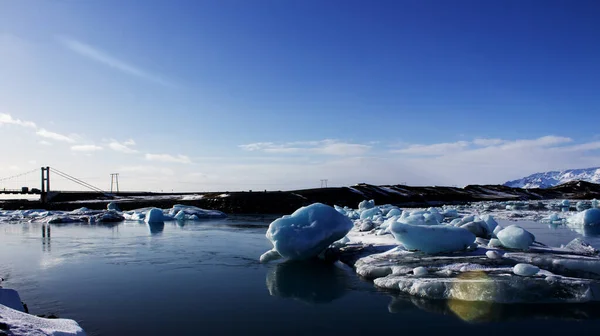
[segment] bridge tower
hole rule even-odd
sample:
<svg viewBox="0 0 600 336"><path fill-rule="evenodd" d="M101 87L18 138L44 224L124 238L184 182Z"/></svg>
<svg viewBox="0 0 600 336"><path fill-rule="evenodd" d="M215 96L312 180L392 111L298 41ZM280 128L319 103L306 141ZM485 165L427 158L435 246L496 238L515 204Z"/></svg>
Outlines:
<svg viewBox="0 0 600 336"><path fill-rule="evenodd" d="M41 167L41 202L46 204L47 200L47 195L50 190L50 167Z"/></svg>

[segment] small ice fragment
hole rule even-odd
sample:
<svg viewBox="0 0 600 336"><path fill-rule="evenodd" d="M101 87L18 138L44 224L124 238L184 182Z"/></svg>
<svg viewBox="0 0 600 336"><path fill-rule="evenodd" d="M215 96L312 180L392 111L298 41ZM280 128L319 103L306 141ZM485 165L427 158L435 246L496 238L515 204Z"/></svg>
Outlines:
<svg viewBox="0 0 600 336"><path fill-rule="evenodd" d="M490 250L486 252L486 256L491 259L499 259L503 257L496 251L495 251Z"/></svg>
<svg viewBox="0 0 600 336"><path fill-rule="evenodd" d="M513 273L517 275L524 276L532 276L538 273L540 269L536 266L530 264L520 263L513 267Z"/></svg>
<svg viewBox="0 0 600 336"><path fill-rule="evenodd" d="M117 203L115 202L109 202L107 206L107 210L120 211L120 209Z"/></svg>
<svg viewBox="0 0 600 336"><path fill-rule="evenodd" d="M421 266L413 269L413 272L415 276L419 277L424 276L428 274L428 272L427 268Z"/></svg>
<svg viewBox="0 0 600 336"><path fill-rule="evenodd" d="M185 218L185 211L181 210L173 217L177 220L185 220L186 216Z"/></svg>
<svg viewBox="0 0 600 336"><path fill-rule="evenodd" d="M500 241L500 240L496 238L491 238L488 244L488 247L494 248L503 247L503 246Z"/></svg>
<svg viewBox="0 0 600 336"><path fill-rule="evenodd" d="M364 200L360 202L358 207L360 208L358 209L370 209L374 207L375 205L375 201L373 200Z"/></svg>

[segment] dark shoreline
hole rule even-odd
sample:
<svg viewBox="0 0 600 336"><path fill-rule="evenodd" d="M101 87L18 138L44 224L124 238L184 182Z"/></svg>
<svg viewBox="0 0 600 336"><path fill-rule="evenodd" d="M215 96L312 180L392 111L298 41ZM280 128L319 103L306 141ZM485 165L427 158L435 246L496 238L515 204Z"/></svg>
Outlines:
<svg viewBox="0 0 600 336"><path fill-rule="evenodd" d="M415 187L400 185L377 186L365 184L361 184L350 187L308 189L289 191L264 191L224 192L229 196L223 197L223 193L119 193L117 197L91 192L65 192L54 195L51 202L44 204L38 201L24 200L0 200L0 208L7 210L32 209L63 210L68 211L83 207L91 209L105 209L108 203L117 202L122 210L131 210L144 207L169 208L176 204L197 206L201 208L219 210L229 214L283 214L290 213L303 206L318 202L333 205L356 207L359 202L365 199L374 199L377 204L392 204L404 207L424 207L451 204L455 205L483 201L529 201L555 199L585 199L600 198L600 185L582 181L576 181L546 189L527 189L513 188L500 185L470 185L463 188L449 187ZM184 195L203 195L202 199L181 199Z"/></svg>

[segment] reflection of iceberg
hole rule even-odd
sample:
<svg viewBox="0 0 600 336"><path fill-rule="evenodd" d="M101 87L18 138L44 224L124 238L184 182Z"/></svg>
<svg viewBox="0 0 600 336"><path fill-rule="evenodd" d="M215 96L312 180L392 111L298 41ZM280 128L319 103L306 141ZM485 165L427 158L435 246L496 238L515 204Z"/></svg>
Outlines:
<svg viewBox="0 0 600 336"><path fill-rule="evenodd" d="M401 296L393 296L388 308L390 313L403 313L416 307L422 310L429 312L447 315L454 315L465 321L475 323L508 321L532 319L572 319L579 320L596 319L600 318L600 304L596 303L578 303L566 304L562 303L552 304L504 304L488 302L480 302L456 300L432 300L414 297L399 295Z"/></svg>
<svg viewBox="0 0 600 336"><path fill-rule="evenodd" d="M346 272L332 264L317 260L311 261L290 261L278 264L267 274L266 281L267 288L272 296L297 299L301 301L313 304L330 302L343 296L346 290Z"/></svg>
<svg viewBox="0 0 600 336"><path fill-rule="evenodd" d="M164 228L164 222L150 222L152 223L147 223L148 226L151 234L153 235L158 234L163 232Z"/></svg>

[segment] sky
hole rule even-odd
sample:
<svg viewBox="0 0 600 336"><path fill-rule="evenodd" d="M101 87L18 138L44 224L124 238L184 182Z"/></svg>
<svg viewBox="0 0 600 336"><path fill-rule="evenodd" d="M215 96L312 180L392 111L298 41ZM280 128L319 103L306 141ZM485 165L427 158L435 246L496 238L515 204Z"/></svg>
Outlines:
<svg viewBox="0 0 600 336"><path fill-rule="evenodd" d="M463 0L282 0L144 0L0 0L0 187L39 186L39 166L50 166L105 190L110 188L110 173L119 173L120 190L183 191L280 190L319 187L323 178L331 187L358 183L428 185L496 184L543 171L600 166L600 94L600 3L596 1L511 0L495 1ZM52 189L72 190L81 188L57 176L52 179ZM8 183L1 178L30 171L36 171Z"/></svg>

